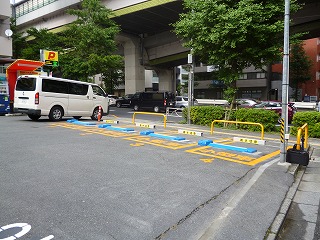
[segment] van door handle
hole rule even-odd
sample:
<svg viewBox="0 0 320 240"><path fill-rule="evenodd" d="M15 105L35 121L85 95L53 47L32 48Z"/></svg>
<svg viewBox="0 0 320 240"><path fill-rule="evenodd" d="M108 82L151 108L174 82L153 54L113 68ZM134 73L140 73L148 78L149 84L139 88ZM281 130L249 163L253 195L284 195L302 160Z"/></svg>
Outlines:
<svg viewBox="0 0 320 240"><path fill-rule="evenodd" d="M87 99L89 99L89 96L87 96Z"/></svg>
<svg viewBox="0 0 320 240"><path fill-rule="evenodd" d="M93 97L93 99L96 99L96 97Z"/></svg>

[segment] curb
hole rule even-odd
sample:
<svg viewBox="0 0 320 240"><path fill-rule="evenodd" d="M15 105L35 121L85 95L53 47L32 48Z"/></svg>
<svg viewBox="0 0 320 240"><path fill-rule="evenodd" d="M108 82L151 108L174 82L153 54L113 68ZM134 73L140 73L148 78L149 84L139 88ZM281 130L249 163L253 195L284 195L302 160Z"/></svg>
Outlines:
<svg viewBox="0 0 320 240"><path fill-rule="evenodd" d="M268 233L264 239L267 240L276 240L282 228L284 222L288 213L294 197L296 193L306 168L297 164L293 164L289 167L288 171L294 175L294 182L290 188L289 189L286 195L274 220L269 229Z"/></svg>

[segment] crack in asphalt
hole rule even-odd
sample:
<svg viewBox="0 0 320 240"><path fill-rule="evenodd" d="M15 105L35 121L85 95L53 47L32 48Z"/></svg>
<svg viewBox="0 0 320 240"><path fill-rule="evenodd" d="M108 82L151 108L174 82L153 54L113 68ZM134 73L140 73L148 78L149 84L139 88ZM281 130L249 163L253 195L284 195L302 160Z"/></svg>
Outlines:
<svg viewBox="0 0 320 240"><path fill-rule="evenodd" d="M166 230L154 239L157 240L161 240L169 231L177 229L178 226L184 222L201 209L212 201L216 199L222 194L226 191L231 187L236 184L241 180L247 176L249 172L250 172L254 169L253 168L248 171L241 177L237 179L231 184L224 189L219 192L220 193L212 197L203 203L198 206L194 209L188 214L177 222L177 223L171 226Z"/></svg>

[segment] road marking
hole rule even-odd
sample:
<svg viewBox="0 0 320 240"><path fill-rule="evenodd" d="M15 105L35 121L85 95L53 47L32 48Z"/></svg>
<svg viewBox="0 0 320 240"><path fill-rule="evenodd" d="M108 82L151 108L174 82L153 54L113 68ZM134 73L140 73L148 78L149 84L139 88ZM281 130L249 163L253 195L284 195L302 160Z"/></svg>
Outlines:
<svg viewBox="0 0 320 240"><path fill-rule="evenodd" d="M171 141L163 139L161 139L145 136L131 136L133 137L128 137L123 139L128 140L142 143L157 146L172 149L174 150L186 148L197 145L197 143L186 144L188 143L181 141Z"/></svg>
<svg viewBox="0 0 320 240"><path fill-rule="evenodd" d="M200 158L200 160L206 163L211 163L215 160L214 159Z"/></svg>
<svg viewBox="0 0 320 240"><path fill-rule="evenodd" d="M17 239L21 237L27 233L31 230L31 225L30 225L26 223L16 223L8 225L7 225L0 228L0 232L13 228L22 228L20 232L17 233L12 236L4 238L1 238L1 240L13 240Z"/></svg>
<svg viewBox="0 0 320 240"><path fill-rule="evenodd" d="M142 143L131 143L130 146L144 146L144 144Z"/></svg>
<svg viewBox="0 0 320 240"><path fill-rule="evenodd" d="M194 148L186 150L186 152L187 152L200 155L223 160L234 162L251 166L253 166L259 163L278 155L280 152L280 150L276 151L260 157L259 158L255 158L248 155L244 155L235 153L221 151L211 148L213 147L207 146L201 146L203 147Z"/></svg>
<svg viewBox="0 0 320 240"><path fill-rule="evenodd" d="M214 219L212 223L210 225L198 239L201 240L208 240L215 239L215 236L219 229L227 218L230 213L234 210L241 201L242 199L250 189L257 181L261 176L266 169L270 166L280 160L278 158L263 165L259 167L255 174L253 176L243 188L231 199L230 199L226 205L226 207L222 210L220 215Z"/></svg>

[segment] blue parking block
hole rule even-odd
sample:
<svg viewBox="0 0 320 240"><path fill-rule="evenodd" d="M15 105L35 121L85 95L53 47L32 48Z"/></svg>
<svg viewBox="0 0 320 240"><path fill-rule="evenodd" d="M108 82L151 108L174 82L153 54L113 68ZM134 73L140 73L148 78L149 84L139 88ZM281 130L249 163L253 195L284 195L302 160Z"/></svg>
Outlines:
<svg viewBox="0 0 320 240"><path fill-rule="evenodd" d="M198 140L198 145L202 146L206 146L213 142L212 140L200 140L199 142Z"/></svg>
<svg viewBox="0 0 320 240"><path fill-rule="evenodd" d="M111 124L102 124L97 127L99 128L106 128L111 126Z"/></svg>
<svg viewBox="0 0 320 240"><path fill-rule="evenodd" d="M223 144L217 143L215 143L211 140L200 140L199 142L198 140L198 145L201 146L209 146L222 149L230 150L234 151L243 152L252 153L257 152L257 150L253 148L247 148L241 147L230 145Z"/></svg>
<svg viewBox="0 0 320 240"><path fill-rule="evenodd" d="M95 126L96 124L97 123L87 122L80 121L73 119L68 120L66 121L68 122L79 125L88 126Z"/></svg>
<svg viewBox="0 0 320 240"><path fill-rule="evenodd" d="M144 131L142 131L141 130L140 135L148 135L152 133L154 133L154 131L148 130Z"/></svg>
<svg viewBox="0 0 320 240"><path fill-rule="evenodd" d="M167 139L173 141L181 141L186 139L184 137L172 136L165 135L159 134L151 133L147 135L150 136L160 138Z"/></svg>
<svg viewBox="0 0 320 240"><path fill-rule="evenodd" d="M132 128L124 128L118 127L109 126L105 127L106 129L118 131L125 132L132 132L135 130Z"/></svg>
<svg viewBox="0 0 320 240"><path fill-rule="evenodd" d="M148 130L140 132L140 135L147 135L153 137L161 138L166 139L173 141L181 141L186 139L183 137L175 136L171 136L159 134L153 133L155 132L151 130Z"/></svg>

